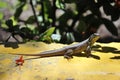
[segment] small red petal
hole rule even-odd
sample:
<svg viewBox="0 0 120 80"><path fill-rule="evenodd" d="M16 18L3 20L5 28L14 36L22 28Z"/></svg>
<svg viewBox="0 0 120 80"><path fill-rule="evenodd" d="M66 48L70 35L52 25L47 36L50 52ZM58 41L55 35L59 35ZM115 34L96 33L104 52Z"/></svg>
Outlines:
<svg viewBox="0 0 120 80"><path fill-rule="evenodd" d="M24 62L23 57L24 56L20 56L20 58L16 60L16 64L19 65L23 65Z"/></svg>

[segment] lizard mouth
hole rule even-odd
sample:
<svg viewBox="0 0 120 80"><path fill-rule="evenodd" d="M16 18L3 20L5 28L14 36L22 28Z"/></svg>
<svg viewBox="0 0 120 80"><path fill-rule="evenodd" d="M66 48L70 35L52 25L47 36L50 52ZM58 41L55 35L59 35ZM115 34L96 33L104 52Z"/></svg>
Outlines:
<svg viewBox="0 0 120 80"><path fill-rule="evenodd" d="M96 41L100 38L100 35L98 33L94 33L93 36L93 38L92 39Z"/></svg>

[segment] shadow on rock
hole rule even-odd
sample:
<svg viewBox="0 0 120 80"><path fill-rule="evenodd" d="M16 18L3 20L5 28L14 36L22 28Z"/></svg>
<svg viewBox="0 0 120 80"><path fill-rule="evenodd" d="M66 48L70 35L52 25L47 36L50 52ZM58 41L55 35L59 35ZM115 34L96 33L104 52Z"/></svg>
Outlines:
<svg viewBox="0 0 120 80"><path fill-rule="evenodd" d="M115 57L111 57L110 59L120 59L120 56L113 56Z"/></svg>
<svg viewBox="0 0 120 80"><path fill-rule="evenodd" d="M18 43L16 42L6 42L4 45L4 47L12 47L13 49L18 48L19 48Z"/></svg>
<svg viewBox="0 0 120 80"><path fill-rule="evenodd" d="M118 50L118 49L114 47L105 46L95 45L97 46L93 46L95 52L96 51L107 53L111 52L112 53L116 54L120 54L120 50ZM102 49L97 49L100 48Z"/></svg>

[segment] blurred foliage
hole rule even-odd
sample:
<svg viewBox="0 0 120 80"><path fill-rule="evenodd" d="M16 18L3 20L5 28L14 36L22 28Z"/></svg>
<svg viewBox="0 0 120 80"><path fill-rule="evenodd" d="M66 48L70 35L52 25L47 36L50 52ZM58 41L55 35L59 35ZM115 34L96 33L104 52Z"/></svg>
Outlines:
<svg viewBox="0 0 120 80"><path fill-rule="evenodd" d="M40 35L40 40L43 41L47 41L47 43L49 39L49 42L52 42L51 39L52 41L51 36L53 33L55 29L55 27L51 27L53 28L50 28Z"/></svg>
<svg viewBox="0 0 120 80"><path fill-rule="evenodd" d="M6 30L12 33L16 33L20 35L24 40L31 40L40 41L51 42L55 41L65 43L70 43L74 41L80 41L87 36L97 31L97 30L101 24L105 24L106 27L112 34L117 36L118 34L116 26L113 23L113 21L115 21L119 19L120 13L120 7L119 0L19 0L15 3L13 4L17 5L12 7L14 7L13 10L15 9L14 13L5 23L4 15L5 14L0 12L0 19L2 27L6 27L7 26ZM101 13L100 7L101 8L103 8L104 13L109 16L112 18L110 19L104 18ZM0 1L0 8L4 8L8 7L4 0ZM28 9L28 13L25 13L27 11ZM24 12L25 14L23 15ZM27 16L30 15L29 17ZM22 18L20 17L23 16ZM16 23L15 25L13 24Z"/></svg>

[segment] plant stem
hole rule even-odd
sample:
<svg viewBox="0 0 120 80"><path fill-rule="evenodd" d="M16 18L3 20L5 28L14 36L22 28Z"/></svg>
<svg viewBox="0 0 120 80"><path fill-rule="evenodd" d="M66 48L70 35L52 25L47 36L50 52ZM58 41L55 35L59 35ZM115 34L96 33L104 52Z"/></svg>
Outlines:
<svg viewBox="0 0 120 80"><path fill-rule="evenodd" d="M36 12L34 8L34 6L32 0L30 0L30 4L32 8L33 13L37 24L37 27L39 28L39 32L41 30L40 27L37 17Z"/></svg>
<svg viewBox="0 0 120 80"><path fill-rule="evenodd" d="M45 26L45 15L44 4L43 0L41 0L42 11L41 15L42 13L43 22Z"/></svg>
<svg viewBox="0 0 120 80"><path fill-rule="evenodd" d="M56 0L53 0L53 13L52 20L53 18L52 26L55 26L56 17L55 12L56 14L56 5L55 4Z"/></svg>

